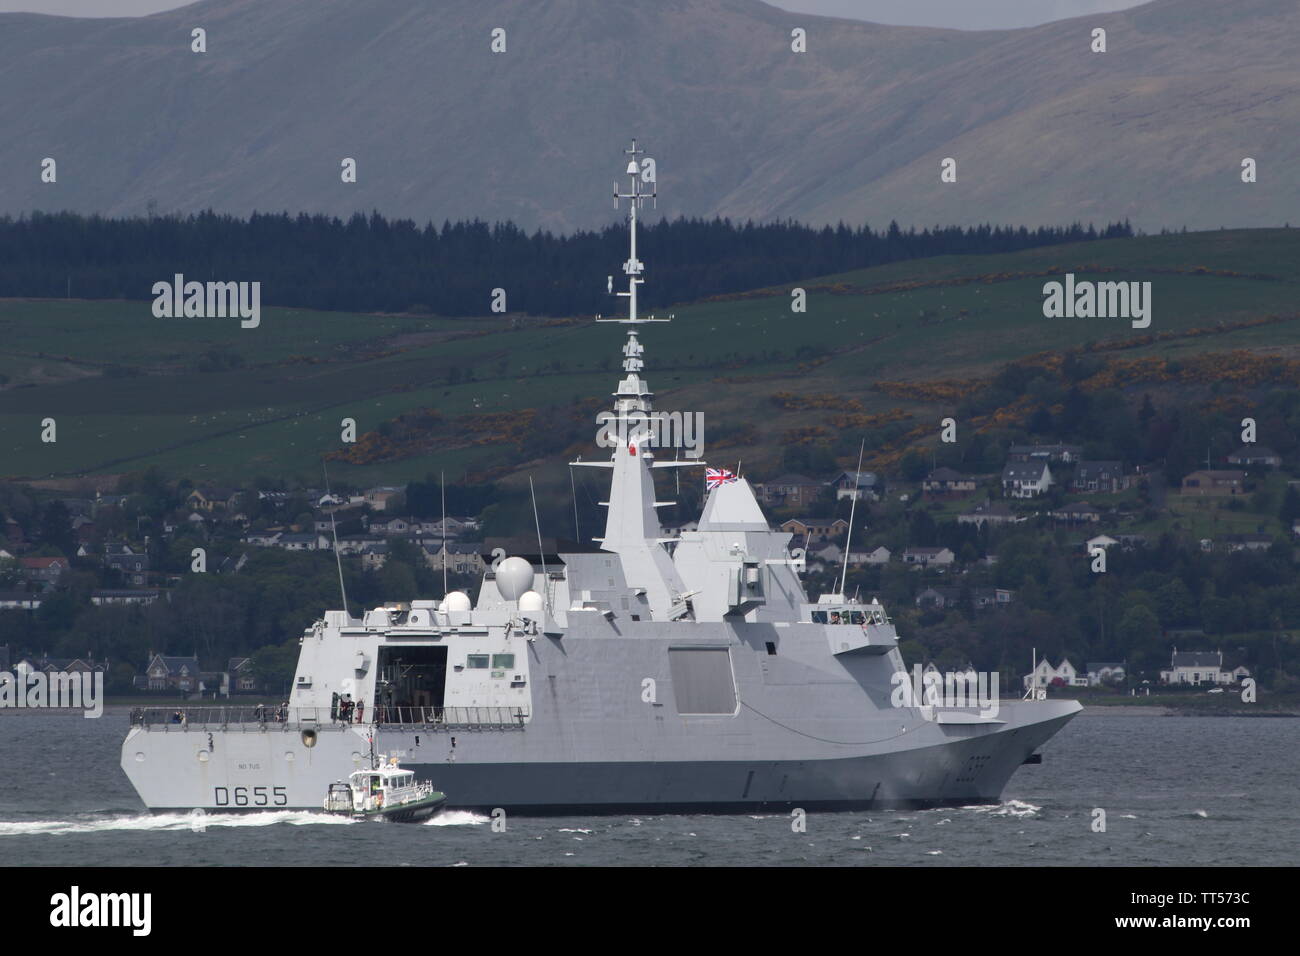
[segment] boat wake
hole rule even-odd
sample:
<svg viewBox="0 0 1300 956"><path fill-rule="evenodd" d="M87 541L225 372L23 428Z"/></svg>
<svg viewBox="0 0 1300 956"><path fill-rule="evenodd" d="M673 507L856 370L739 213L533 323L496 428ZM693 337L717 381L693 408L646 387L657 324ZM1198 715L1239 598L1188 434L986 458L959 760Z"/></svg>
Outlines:
<svg viewBox="0 0 1300 956"><path fill-rule="evenodd" d="M446 826L479 825L490 822L490 817L468 811L449 810L437 813L422 825L429 826Z"/></svg>
<svg viewBox="0 0 1300 956"><path fill-rule="evenodd" d="M1042 808L1023 801L1012 799L996 805L985 805L965 806L960 809L987 814L991 816L1008 816L1018 818L1036 816Z"/></svg>
<svg viewBox="0 0 1300 956"><path fill-rule="evenodd" d="M286 810L243 814L184 814L176 813L125 815L103 818L89 817L81 819L21 821L0 821L0 837L13 836L90 834L119 831L196 831L219 828L263 827L284 824L299 826L319 824L332 825L353 823L350 819L317 811Z"/></svg>

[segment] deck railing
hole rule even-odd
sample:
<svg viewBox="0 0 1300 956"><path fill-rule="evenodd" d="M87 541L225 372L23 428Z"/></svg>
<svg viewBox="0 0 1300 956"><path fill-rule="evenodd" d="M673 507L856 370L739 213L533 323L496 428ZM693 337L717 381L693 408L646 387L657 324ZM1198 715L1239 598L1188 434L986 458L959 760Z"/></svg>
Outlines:
<svg viewBox="0 0 1300 956"><path fill-rule="evenodd" d="M346 722L332 715L328 708L302 707L209 707L135 708L130 715L130 724L155 731L175 732L224 730L263 731L340 730L352 725L361 726L367 721ZM380 726L401 727L418 727L431 731L461 729L523 729L525 721L523 709L516 707L381 707L375 713L365 712L371 722Z"/></svg>
<svg viewBox="0 0 1300 956"><path fill-rule="evenodd" d="M416 726L431 730L468 728L473 729L523 729L526 714L519 707L388 707L380 706L375 716L376 723L382 726Z"/></svg>

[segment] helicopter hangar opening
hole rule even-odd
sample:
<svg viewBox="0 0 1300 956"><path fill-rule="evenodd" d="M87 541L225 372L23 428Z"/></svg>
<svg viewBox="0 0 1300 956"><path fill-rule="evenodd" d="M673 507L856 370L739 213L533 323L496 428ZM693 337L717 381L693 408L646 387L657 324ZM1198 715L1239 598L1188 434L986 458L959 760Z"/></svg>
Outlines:
<svg viewBox="0 0 1300 956"><path fill-rule="evenodd" d="M441 708L444 704L447 660L447 646L398 646L379 648L379 705L389 707Z"/></svg>

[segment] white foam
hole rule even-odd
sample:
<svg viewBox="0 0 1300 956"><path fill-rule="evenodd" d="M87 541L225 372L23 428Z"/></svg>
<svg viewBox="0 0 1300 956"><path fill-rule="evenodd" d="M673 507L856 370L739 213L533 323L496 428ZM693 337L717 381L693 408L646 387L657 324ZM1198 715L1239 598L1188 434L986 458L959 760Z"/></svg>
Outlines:
<svg viewBox="0 0 1300 956"><path fill-rule="evenodd" d="M444 810L435 815L425 822L424 826L446 826L479 825L489 822L489 817L468 811L454 810Z"/></svg>
<svg viewBox="0 0 1300 956"><path fill-rule="evenodd" d="M1038 813L1042 808L1023 801L1012 799L1001 804L989 806L979 805L962 807L962 809L985 813L994 816L1002 816L1021 817L1032 816Z"/></svg>
<svg viewBox="0 0 1300 956"><path fill-rule="evenodd" d="M197 815L172 813L117 816L76 820L0 821L0 836L51 835L62 835L119 831L194 831L212 828L264 827L282 823L290 825L332 825L353 823L349 818L317 811L285 810L240 814L224 814L218 813Z"/></svg>

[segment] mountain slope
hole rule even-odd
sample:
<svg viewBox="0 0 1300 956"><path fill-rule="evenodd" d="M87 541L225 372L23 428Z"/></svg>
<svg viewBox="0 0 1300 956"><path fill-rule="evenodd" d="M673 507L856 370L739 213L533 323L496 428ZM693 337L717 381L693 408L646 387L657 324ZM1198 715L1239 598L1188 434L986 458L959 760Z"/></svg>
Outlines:
<svg viewBox="0 0 1300 956"><path fill-rule="evenodd" d="M598 224L613 215L607 193L627 138L636 134L659 160L663 213L913 223L1105 221L1129 215L1141 227L1279 224L1300 214L1300 126L1299 4L1285 0L1159 0L1144 7L1021 30L970 32L884 26L786 13L753 0L547 0L455 0L427 6L399 0L211 0L138 20L89 20L0 14L0 212L69 208L117 215L159 211L286 209L348 214L373 208L422 220L479 216L559 229ZM1239 162L1247 154L1260 161L1259 183L1240 183ZM46 155L59 161L57 184L39 182L39 163ZM1107 28L1110 53L1088 52L1092 27ZM939 161L958 159L958 183L940 185ZM208 53L190 53L190 29L207 29ZM790 30L808 30L808 53L790 52ZM344 156L358 160L359 182L339 181ZM507 53L489 52L490 30L507 29Z"/></svg>

